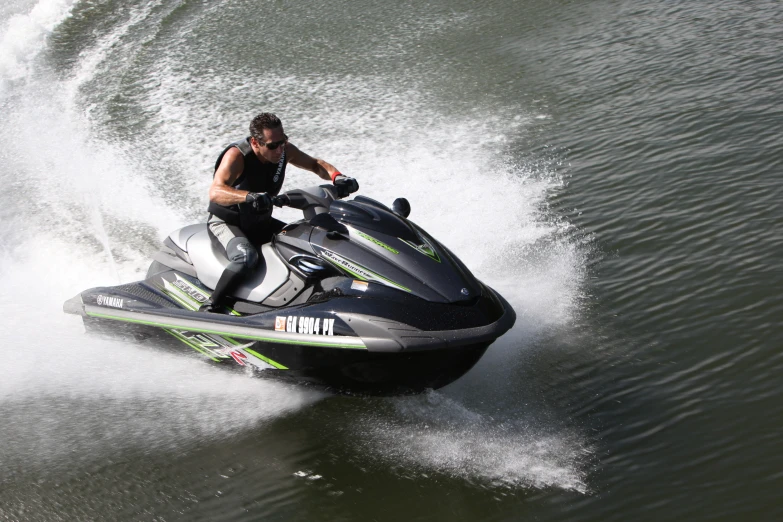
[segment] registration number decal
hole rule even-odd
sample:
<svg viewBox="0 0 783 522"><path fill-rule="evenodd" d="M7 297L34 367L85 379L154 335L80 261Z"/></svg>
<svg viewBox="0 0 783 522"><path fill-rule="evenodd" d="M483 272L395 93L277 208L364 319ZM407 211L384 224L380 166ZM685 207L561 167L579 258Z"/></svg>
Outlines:
<svg viewBox="0 0 783 522"><path fill-rule="evenodd" d="M284 332L317 335L323 335L334 336L333 329L335 319L324 319L311 317L297 316L277 316L275 323L275 330Z"/></svg>

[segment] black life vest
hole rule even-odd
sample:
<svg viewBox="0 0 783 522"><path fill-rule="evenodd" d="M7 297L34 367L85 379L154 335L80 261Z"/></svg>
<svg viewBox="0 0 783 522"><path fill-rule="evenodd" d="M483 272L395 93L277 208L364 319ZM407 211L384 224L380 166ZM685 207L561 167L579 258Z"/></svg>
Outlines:
<svg viewBox="0 0 783 522"><path fill-rule="evenodd" d="M285 150L277 164L260 161L253 150L249 137L233 143L224 149L217 159L215 166L215 172L227 151L236 146L243 155L244 163L244 170L232 185L235 189L253 192L266 192L269 196L277 195L281 190L285 176L287 161ZM268 227L271 221L272 210L262 214L254 211L251 205L245 203L225 206L210 201L207 211L230 224L236 226L251 237Z"/></svg>

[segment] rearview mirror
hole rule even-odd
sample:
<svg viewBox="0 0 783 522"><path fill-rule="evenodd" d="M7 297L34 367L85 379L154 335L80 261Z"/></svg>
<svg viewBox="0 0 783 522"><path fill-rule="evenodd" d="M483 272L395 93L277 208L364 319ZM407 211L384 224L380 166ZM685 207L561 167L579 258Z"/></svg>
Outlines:
<svg viewBox="0 0 783 522"><path fill-rule="evenodd" d="M393 203L392 208L393 212L398 215L406 219L410 214L411 208L410 204L407 199L403 198L397 198Z"/></svg>

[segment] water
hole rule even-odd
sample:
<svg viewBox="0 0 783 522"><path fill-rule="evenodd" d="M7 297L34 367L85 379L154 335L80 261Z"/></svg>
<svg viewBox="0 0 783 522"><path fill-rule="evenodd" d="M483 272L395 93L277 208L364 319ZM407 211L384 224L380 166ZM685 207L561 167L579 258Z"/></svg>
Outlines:
<svg viewBox="0 0 783 522"><path fill-rule="evenodd" d="M311 4L153 0L16 0L0 6L1 216L0 245L0 351L0 520L402 520L683 520L779 520L782 515L780 343L783 234L780 84L783 77L783 13L778 2L547 2L533 1L361 3L332 0ZM464 378L444 389L417 397L377 399L335 397L213 369L190 354L161 354L152 346L88 338L77 320L61 313L62 302L85 288L139 279L160 242L172 229L204 218L211 165L224 144L243 135L250 118L262 109L278 113L294 143L360 180L362 193L388 203L402 195L412 201L412 218L454 250L478 275L512 301L519 321ZM287 187L312 185L314 176L291 168Z"/></svg>

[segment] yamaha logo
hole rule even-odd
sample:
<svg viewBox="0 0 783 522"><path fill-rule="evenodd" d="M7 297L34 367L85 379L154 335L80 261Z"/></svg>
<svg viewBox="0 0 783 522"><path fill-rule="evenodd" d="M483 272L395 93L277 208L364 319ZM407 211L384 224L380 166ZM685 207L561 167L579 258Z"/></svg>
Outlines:
<svg viewBox="0 0 783 522"><path fill-rule="evenodd" d="M286 156L285 149L284 149L278 164L276 172L273 178L273 183L277 183L279 179L286 162L285 160Z"/></svg>
<svg viewBox="0 0 783 522"><path fill-rule="evenodd" d="M96 299L97 305L101 306L105 306L117 308L123 308L123 303L124 305L123 299L115 297L111 297L100 295L98 295Z"/></svg>

